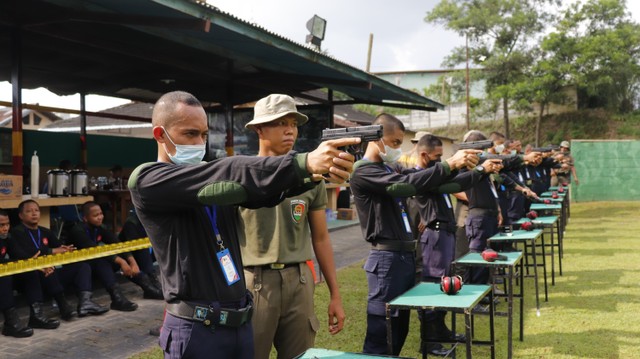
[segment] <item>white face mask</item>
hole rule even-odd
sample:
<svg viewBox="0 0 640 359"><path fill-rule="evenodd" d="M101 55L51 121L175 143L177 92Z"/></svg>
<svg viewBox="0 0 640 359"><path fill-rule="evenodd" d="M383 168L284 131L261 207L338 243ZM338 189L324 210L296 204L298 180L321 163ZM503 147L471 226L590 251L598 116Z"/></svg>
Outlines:
<svg viewBox="0 0 640 359"><path fill-rule="evenodd" d="M505 148L504 144L500 144L500 145L495 146L494 151L495 149L496 154L502 154L502 152L503 152Z"/></svg>
<svg viewBox="0 0 640 359"><path fill-rule="evenodd" d="M386 163L393 163L397 161L401 156L402 155L402 151L400 148L396 149L392 148L388 146L382 141L385 149L385 153L381 152L379 154L382 160Z"/></svg>
<svg viewBox="0 0 640 359"><path fill-rule="evenodd" d="M165 144L163 144L163 148L164 148L171 161L175 164L182 165L192 165L199 164L202 160L206 152L206 148L204 144L200 145L178 145L173 142L168 133L166 129L162 126L161 128L163 129L169 140L175 147L176 151L176 155L172 155L168 152Z"/></svg>

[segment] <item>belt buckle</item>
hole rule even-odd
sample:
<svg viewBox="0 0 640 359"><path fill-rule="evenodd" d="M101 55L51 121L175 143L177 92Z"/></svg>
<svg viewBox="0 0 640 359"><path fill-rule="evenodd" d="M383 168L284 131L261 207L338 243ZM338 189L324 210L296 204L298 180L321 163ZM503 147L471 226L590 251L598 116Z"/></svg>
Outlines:
<svg viewBox="0 0 640 359"><path fill-rule="evenodd" d="M285 268L285 264L281 263L273 263L269 265L270 267L270 269L279 270L280 270Z"/></svg>
<svg viewBox="0 0 640 359"><path fill-rule="evenodd" d="M209 319L207 319L207 315L209 314L209 308L195 305L193 315L193 319L200 321L202 321L204 325L208 325L207 326L211 324Z"/></svg>

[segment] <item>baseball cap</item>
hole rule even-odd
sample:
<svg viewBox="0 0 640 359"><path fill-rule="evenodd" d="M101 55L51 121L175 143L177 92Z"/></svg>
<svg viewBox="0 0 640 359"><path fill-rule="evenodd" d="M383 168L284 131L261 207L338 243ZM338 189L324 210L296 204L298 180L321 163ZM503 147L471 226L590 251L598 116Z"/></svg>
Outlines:
<svg viewBox="0 0 640 359"><path fill-rule="evenodd" d="M298 122L298 126L305 124L308 120L307 116L297 111L294 99L290 96L281 94L272 94L259 100L254 107L254 118L244 126L250 128L255 125L267 123L290 114L294 114Z"/></svg>
<svg viewBox="0 0 640 359"><path fill-rule="evenodd" d="M567 141L563 141L560 143L560 147L570 148L570 143Z"/></svg>
<svg viewBox="0 0 640 359"><path fill-rule="evenodd" d="M410 141L413 143L417 143L420 139L421 138L426 135L430 135L432 133L425 131L417 131L415 134L414 139L413 137Z"/></svg>

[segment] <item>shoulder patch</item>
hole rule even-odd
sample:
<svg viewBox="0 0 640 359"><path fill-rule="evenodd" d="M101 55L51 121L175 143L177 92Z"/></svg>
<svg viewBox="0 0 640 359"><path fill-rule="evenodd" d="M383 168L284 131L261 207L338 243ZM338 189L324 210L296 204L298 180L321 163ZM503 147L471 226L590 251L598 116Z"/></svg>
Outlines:
<svg viewBox="0 0 640 359"><path fill-rule="evenodd" d="M301 223L300 222L304 214L307 207L306 203L304 200L294 199L295 200L291 200L290 204L291 216L295 224Z"/></svg>

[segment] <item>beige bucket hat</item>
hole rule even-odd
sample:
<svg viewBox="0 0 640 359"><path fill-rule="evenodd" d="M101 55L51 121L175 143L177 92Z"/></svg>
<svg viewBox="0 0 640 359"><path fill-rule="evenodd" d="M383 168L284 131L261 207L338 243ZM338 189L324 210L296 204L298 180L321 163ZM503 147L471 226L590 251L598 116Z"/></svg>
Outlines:
<svg viewBox="0 0 640 359"><path fill-rule="evenodd" d="M261 99L255 104L254 111L254 118L244 126L247 128L251 128L256 125L270 122L290 114L294 114L298 122L298 126L305 124L308 120L307 116L297 111L294 99L290 96L281 94L272 94Z"/></svg>
<svg viewBox="0 0 640 359"><path fill-rule="evenodd" d="M414 139L413 137L410 141L413 143L417 143L423 136L427 135L431 135L433 133L426 131L417 131L415 134Z"/></svg>

